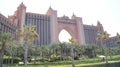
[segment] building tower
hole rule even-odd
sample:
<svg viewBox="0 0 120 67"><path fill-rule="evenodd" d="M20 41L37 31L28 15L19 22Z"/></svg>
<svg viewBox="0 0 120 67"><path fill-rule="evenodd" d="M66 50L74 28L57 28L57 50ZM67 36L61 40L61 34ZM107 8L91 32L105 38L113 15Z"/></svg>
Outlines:
<svg viewBox="0 0 120 67"><path fill-rule="evenodd" d="M46 14L47 15L51 16L50 17L50 30L51 42L52 43L58 42L58 36L57 38L58 34L58 29L57 16L57 11L52 9L50 6Z"/></svg>
<svg viewBox="0 0 120 67"><path fill-rule="evenodd" d="M103 32L104 30L102 25L98 20L97 23L97 28L99 32Z"/></svg>

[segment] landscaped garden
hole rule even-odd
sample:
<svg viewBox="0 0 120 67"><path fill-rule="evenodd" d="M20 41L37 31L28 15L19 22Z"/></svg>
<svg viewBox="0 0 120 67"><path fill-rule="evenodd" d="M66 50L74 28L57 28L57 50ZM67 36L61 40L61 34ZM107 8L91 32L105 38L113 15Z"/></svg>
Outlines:
<svg viewBox="0 0 120 67"><path fill-rule="evenodd" d="M78 67L105 67L106 65L104 60L102 63L102 59L101 59L97 57L95 58L88 58L77 60L75 60L75 66ZM64 61L50 62L47 61L43 62L39 60L40 61L38 61L34 64L35 63L31 61L28 65L28 67L72 67L71 63L73 62L69 61ZM109 58L108 56L109 61L109 65L108 63L109 67L119 67L120 66L120 62L119 58L120 60L120 55L115 55L117 56L112 56L112 60L109 55ZM14 65L8 64L6 64L2 67L24 67L24 65L22 64L12 64Z"/></svg>
<svg viewBox="0 0 120 67"><path fill-rule="evenodd" d="M26 32L22 33L21 34L21 30L17 30L19 37L23 37L21 39L21 41L14 40L10 39L12 38L11 34L7 33L1 33L0 36L0 66L3 67L120 67L120 47L119 45L115 47L104 47L106 46L102 44L102 46L100 45L91 44L87 45L77 45L74 40L73 38L69 39L69 43L63 42L65 43L54 43L47 45L35 45L33 42L34 38L38 38L37 33L34 32L34 26L24 26L25 30L24 31ZM104 36L105 34L104 39L108 37L108 33L107 35L105 31ZM98 40L102 40L101 36ZM22 39L25 39L23 42Z"/></svg>

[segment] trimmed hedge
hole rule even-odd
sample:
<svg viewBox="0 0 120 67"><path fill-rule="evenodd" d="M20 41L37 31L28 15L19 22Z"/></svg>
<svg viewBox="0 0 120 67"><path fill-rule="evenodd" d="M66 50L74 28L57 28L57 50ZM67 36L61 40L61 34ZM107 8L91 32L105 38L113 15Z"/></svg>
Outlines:
<svg viewBox="0 0 120 67"><path fill-rule="evenodd" d="M77 66L75 67L120 67L120 62L115 62L106 64L105 63L101 64L97 63L99 64L93 64L89 65Z"/></svg>
<svg viewBox="0 0 120 67"><path fill-rule="evenodd" d="M12 62L12 58L4 58L3 60L3 64L11 64ZM22 60L18 58L13 58L13 64L14 64L18 63Z"/></svg>
<svg viewBox="0 0 120 67"><path fill-rule="evenodd" d="M113 63L109 63L107 66L105 63L101 63L93 64L95 63L91 64L85 64L81 65L83 64L75 65L75 67L120 67L120 62L115 62ZM47 65L49 67L49 66L52 67L62 67L62 66L63 65L63 67L70 67L72 66L70 62L68 65L68 62L66 66L66 64L62 64L62 63L58 64L51 63L49 64L50 63L45 63L46 66ZM27 66L33 66L34 67L36 65L43 65L45 64L30 64ZM20 65L18 66L22 66L24 65Z"/></svg>

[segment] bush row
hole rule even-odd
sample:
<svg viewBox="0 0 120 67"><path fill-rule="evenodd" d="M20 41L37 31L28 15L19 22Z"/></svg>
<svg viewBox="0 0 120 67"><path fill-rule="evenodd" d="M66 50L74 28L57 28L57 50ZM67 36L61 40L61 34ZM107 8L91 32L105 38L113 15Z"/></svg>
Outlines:
<svg viewBox="0 0 120 67"><path fill-rule="evenodd" d="M11 64L13 61L13 64L19 63L21 60L22 59L16 58L11 59L13 58L4 58L3 60L3 64Z"/></svg>
<svg viewBox="0 0 120 67"><path fill-rule="evenodd" d="M77 66L75 67L120 67L120 62L113 62L115 63L111 63L105 64L106 63L102 64L93 64L89 65Z"/></svg>

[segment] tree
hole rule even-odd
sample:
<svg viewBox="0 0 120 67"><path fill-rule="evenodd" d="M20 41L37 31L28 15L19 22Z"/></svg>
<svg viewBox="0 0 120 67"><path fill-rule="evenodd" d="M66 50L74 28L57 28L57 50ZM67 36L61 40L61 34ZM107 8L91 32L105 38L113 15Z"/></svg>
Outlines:
<svg viewBox="0 0 120 67"><path fill-rule="evenodd" d="M42 57L42 62L44 62L44 58L45 54L48 50L46 46L42 45L40 47L40 53Z"/></svg>
<svg viewBox="0 0 120 67"><path fill-rule="evenodd" d="M34 60L34 64L36 64L36 59L38 55L39 57L40 53L40 46L38 45L33 44L29 44L28 53L29 58L32 58L34 55L33 62Z"/></svg>
<svg viewBox="0 0 120 67"><path fill-rule="evenodd" d="M51 56L50 57L50 61L55 61L55 58L57 54L57 51L59 47L58 43L53 43L49 45L49 48L50 52L49 52Z"/></svg>
<svg viewBox="0 0 120 67"><path fill-rule="evenodd" d="M98 49L97 45L91 44L87 45L86 44L85 54L86 52L87 56L91 58L96 56L96 50Z"/></svg>
<svg viewBox="0 0 120 67"><path fill-rule="evenodd" d="M116 37L117 41L117 47L118 45L117 50L118 51L117 54L119 54L120 52L120 34L118 32Z"/></svg>
<svg viewBox="0 0 120 67"><path fill-rule="evenodd" d="M17 57L23 58L24 50L22 45L18 44L17 45Z"/></svg>
<svg viewBox="0 0 120 67"><path fill-rule="evenodd" d="M17 50L18 50L17 46L19 46L14 42L16 41L12 41L8 43L11 43L6 46L6 50L4 50L8 53L9 57L11 56L12 57L11 64L13 64L13 57L14 59L17 54ZM10 63L10 62L9 61L9 63Z"/></svg>
<svg viewBox="0 0 120 67"><path fill-rule="evenodd" d="M117 44L120 44L120 36L118 32L116 38L117 36Z"/></svg>
<svg viewBox="0 0 120 67"><path fill-rule="evenodd" d="M39 39L39 35L35 32L35 26L33 25L23 25L23 29L19 29L16 31L19 39L20 38L21 38L21 42L23 38L25 42L24 45L24 66L27 67L27 58L28 48L28 44L29 44L31 40L32 42L35 38Z"/></svg>
<svg viewBox="0 0 120 67"><path fill-rule="evenodd" d="M108 49L108 53L110 57L111 60L112 58L113 52L113 48L109 47Z"/></svg>
<svg viewBox="0 0 120 67"><path fill-rule="evenodd" d="M99 32L98 35L97 40L101 42L101 45L104 50L106 60L106 64L108 64L107 54L108 54L106 45L104 43L103 45L103 40L108 40L109 39L109 35L111 34L109 34L105 31L103 32Z"/></svg>
<svg viewBox="0 0 120 67"><path fill-rule="evenodd" d="M2 67L3 61L4 52L6 48L6 44L12 39L12 35L9 33L0 33L0 40L1 44L0 55L0 67Z"/></svg>
<svg viewBox="0 0 120 67"><path fill-rule="evenodd" d="M20 44L18 41L13 41L9 42L9 43L6 47L5 54L10 56L14 55L13 56L23 58L22 56L24 52L23 50L23 46L21 45ZM15 57L13 57L13 58L14 58Z"/></svg>
<svg viewBox="0 0 120 67"><path fill-rule="evenodd" d="M83 54L84 56L85 51L85 47L87 46L84 45L76 45L75 49L76 47L75 51L77 52L78 57L82 57Z"/></svg>
<svg viewBox="0 0 120 67"><path fill-rule="evenodd" d="M63 43L59 43L60 51L60 61L62 61L62 57L65 52L66 50L67 52L67 45L64 41ZM67 53L66 52L66 54L67 54Z"/></svg>
<svg viewBox="0 0 120 67"><path fill-rule="evenodd" d="M96 48L96 53L99 55L103 55L104 53L104 49L100 46L99 45L97 50Z"/></svg>
<svg viewBox="0 0 120 67"><path fill-rule="evenodd" d="M75 67L74 58L74 48L75 42L73 38L69 39L69 41L71 46L71 50L72 60L72 67Z"/></svg>

